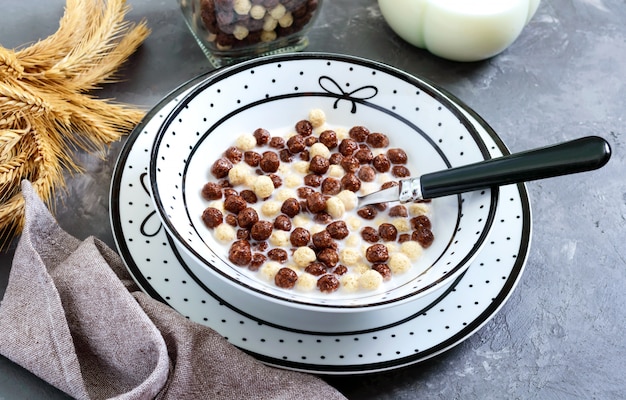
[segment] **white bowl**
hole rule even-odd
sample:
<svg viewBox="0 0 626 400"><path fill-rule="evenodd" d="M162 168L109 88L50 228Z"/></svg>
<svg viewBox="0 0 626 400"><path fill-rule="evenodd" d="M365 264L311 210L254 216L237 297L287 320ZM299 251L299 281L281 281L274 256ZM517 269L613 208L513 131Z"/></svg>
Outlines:
<svg viewBox="0 0 626 400"><path fill-rule="evenodd" d="M472 125L446 95L427 82L386 65L355 57L312 53L300 53L261 58L223 69L208 77L173 110L160 130L152 150L150 176L153 199L160 218L192 273L227 304L265 321L294 329L310 331L352 331L394 323L426 306L445 291L467 268L487 238L495 211L498 190L494 189L435 199L429 206L435 240L408 272L396 275L377 289L352 292L338 291L328 294L315 290L282 289L256 272L232 264L228 258L228 246L216 240L212 231L203 224L201 216L208 203L199 193L210 177L209 168L239 136L261 127L275 134L289 132L297 121L307 118L311 109L322 109L326 116L327 127L367 126L372 132L385 132L390 140L390 147L401 147L408 153L410 171L420 174L479 161L489 157L486 147Z"/></svg>

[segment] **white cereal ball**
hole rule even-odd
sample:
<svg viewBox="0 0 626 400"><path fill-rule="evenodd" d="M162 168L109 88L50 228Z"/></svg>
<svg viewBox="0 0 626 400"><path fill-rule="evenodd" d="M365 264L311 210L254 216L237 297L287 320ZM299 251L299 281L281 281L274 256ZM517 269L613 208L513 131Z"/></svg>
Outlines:
<svg viewBox="0 0 626 400"><path fill-rule="evenodd" d="M263 31L266 32L273 32L276 36L276 32L274 32L274 31L278 25L278 20L275 18L270 15L272 14L267 14L264 19Z"/></svg>
<svg viewBox="0 0 626 400"><path fill-rule="evenodd" d="M396 252L400 251L400 250L395 242L385 242L385 246L387 247L388 251L388 253Z"/></svg>
<svg viewBox="0 0 626 400"><path fill-rule="evenodd" d="M377 191L380 190L380 185L374 182L362 182L360 190L361 193L365 194L369 194Z"/></svg>
<svg viewBox="0 0 626 400"><path fill-rule="evenodd" d="M334 129L337 136L338 141L340 142L344 139L350 138L349 137L349 131L345 128L342 127Z"/></svg>
<svg viewBox="0 0 626 400"><path fill-rule="evenodd" d="M245 183L247 178L250 174L249 167L244 163L238 163L231 168L228 173L228 177L229 181L233 186Z"/></svg>
<svg viewBox="0 0 626 400"><path fill-rule="evenodd" d="M273 281L277 273L282 267L278 262L270 261L271 262L267 262L260 268L259 272L260 272L262 277L263 277L269 281Z"/></svg>
<svg viewBox="0 0 626 400"><path fill-rule="evenodd" d="M252 6L249 13L251 17L252 18L256 20L260 20L264 18L266 13L265 7L259 4Z"/></svg>
<svg viewBox="0 0 626 400"><path fill-rule="evenodd" d="M361 219L358 217L352 216L348 218L347 218L346 222L349 228L354 231L358 230L361 226Z"/></svg>
<svg viewBox="0 0 626 400"><path fill-rule="evenodd" d="M313 290L316 286L317 282L317 278L314 276L308 273L304 273L299 276L297 281L296 282L296 289L298 289L304 291L309 291Z"/></svg>
<svg viewBox="0 0 626 400"><path fill-rule="evenodd" d="M391 224L395 226L398 231L398 232L403 233L411 231L410 221L408 219L404 218L396 218L391 221Z"/></svg>
<svg viewBox="0 0 626 400"><path fill-rule="evenodd" d="M359 287L358 275L353 273L347 273L349 274L344 274L340 279L341 287L344 291L351 292L352 292L356 291Z"/></svg>
<svg viewBox="0 0 626 400"><path fill-rule="evenodd" d="M252 7L251 1L249 0L234 0L233 4L233 8L235 12L239 15L247 15L250 11Z"/></svg>
<svg viewBox="0 0 626 400"><path fill-rule="evenodd" d="M290 244L289 235L289 233L281 230L274 230L271 235L269 239L270 244L277 247L281 247L286 246Z"/></svg>
<svg viewBox="0 0 626 400"><path fill-rule="evenodd" d="M293 169L294 171L304 175L308 174L309 164L309 162L305 161L298 161L294 163L293 164Z"/></svg>
<svg viewBox="0 0 626 400"><path fill-rule="evenodd" d="M291 173L291 166L287 163L281 163L279 166L278 171L276 171L284 176L285 176Z"/></svg>
<svg viewBox="0 0 626 400"><path fill-rule="evenodd" d="M282 17L278 19L278 21L279 25L283 28L287 28L291 26L292 25L294 21L293 16L290 12L286 12Z"/></svg>
<svg viewBox="0 0 626 400"><path fill-rule="evenodd" d="M360 242L360 238L358 234L349 234L349 235L345 240L345 242L346 246L350 247L354 247L358 246Z"/></svg>
<svg viewBox="0 0 626 400"><path fill-rule="evenodd" d="M366 290L373 290L378 288L383 282L383 278L381 274L374 270L370 269L362 274L358 279L360 287Z"/></svg>
<svg viewBox="0 0 626 400"><path fill-rule="evenodd" d="M224 243L227 243L235 239L236 233L235 229L230 224L223 223L219 225L214 229L214 235L217 241Z"/></svg>
<svg viewBox="0 0 626 400"><path fill-rule="evenodd" d="M279 214L279 213L281 209L281 203L277 201L265 201L261 206L261 211L265 217L273 217Z"/></svg>
<svg viewBox="0 0 626 400"><path fill-rule="evenodd" d="M407 256L410 260L415 261L419 259L422 254L422 247L419 243L415 241L410 240L403 242L400 246L400 251Z"/></svg>
<svg viewBox="0 0 626 400"><path fill-rule="evenodd" d="M275 197L276 200L282 202L290 198L295 198L296 194L293 190L289 189L281 189L276 192Z"/></svg>
<svg viewBox="0 0 626 400"><path fill-rule="evenodd" d="M345 248L340 251L339 256L341 262L347 266L353 266L357 264L361 259L361 255L358 249L351 248Z"/></svg>
<svg viewBox="0 0 626 400"><path fill-rule="evenodd" d="M274 19L278 20L282 17L284 16L287 11L284 5L280 4L277 5L277 6L270 10L269 9L269 13Z"/></svg>
<svg viewBox="0 0 626 400"><path fill-rule="evenodd" d="M234 28L232 35L238 40L242 40L246 38L249 34L249 32L248 28L242 25L237 24Z"/></svg>
<svg viewBox="0 0 626 400"><path fill-rule="evenodd" d="M342 217L345 212L345 208L344 204L339 198L335 197L331 197L331 198L327 200L326 204L328 213L335 219L340 219L338 218Z"/></svg>
<svg viewBox="0 0 626 400"><path fill-rule="evenodd" d="M309 154L311 159L317 155L319 155L325 158L330 158L331 153L327 146L320 142L317 142L312 145L309 149Z"/></svg>
<svg viewBox="0 0 626 400"><path fill-rule="evenodd" d="M307 266L316 260L316 255L314 251L310 248L306 246L303 246L296 249L293 254L293 259L296 264L300 267L305 267Z"/></svg>
<svg viewBox="0 0 626 400"><path fill-rule="evenodd" d="M263 30L261 33L260 38L262 42L271 42L277 39L277 33L273 30Z"/></svg>
<svg viewBox="0 0 626 400"><path fill-rule="evenodd" d="M317 128L323 125L326 121L326 117L324 111L320 109L311 109L309 113L308 119L311 123L314 128Z"/></svg>
<svg viewBox="0 0 626 400"><path fill-rule="evenodd" d="M357 194L349 190L344 190L337 194L337 198L341 199L344 204L346 210L348 211L352 210L356 207L358 203L358 199Z"/></svg>
<svg viewBox="0 0 626 400"><path fill-rule="evenodd" d="M225 212L224 203L222 200L215 200L211 202L210 202L208 206L211 207L215 208L222 212L223 213Z"/></svg>
<svg viewBox="0 0 626 400"><path fill-rule="evenodd" d="M316 225L313 225L309 231L310 231L311 235L318 233L325 230L325 226L318 224L314 224Z"/></svg>
<svg viewBox="0 0 626 400"><path fill-rule="evenodd" d="M257 143L256 142L256 138L251 134L245 134L241 135L236 139L235 146L242 151L248 151L252 150L256 147Z"/></svg>
<svg viewBox="0 0 626 400"><path fill-rule="evenodd" d="M409 258L406 254L398 252L391 254L387 263L390 269L393 274L398 274L403 273L409 270L412 266L411 260Z"/></svg>
<svg viewBox="0 0 626 400"><path fill-rule="evenodd" d="M371 268L369 265L362 262L358 262L356 265L352 266L352 271L357 274L360 275L372 269Z"/></svg>
<svg viewBox="0 0 626 400"><path fill-rule="evenodd" d="M335 164L331 164L333 165L330 165L327 173L329 177L339 178L343 177L345 175L345 171L344 168L339 165Z"/></svg>
<svg viewBox="0 0 626 400"><path fill-rule="evenodd" d="M299 214L292 218L292 225L295 227L306 227L310 221L310 218L309 218L303 214Z"/></svg>
<svg viewBox="0 0 626 400"><path fill-rule="evenodd" d="M425 203L413 203L408 206L409 215L414 216L424 215L428 213L429 209L429 206Z"/></svg>
<svg viewBox="0 0 626 400"><path fill-rule="evenodd" d="M274 189L274 184L271 178L265 175L262 175L257 177L252 188L254 192L259 198L264 199L268 197L273 193Z"/></svg>
<svg viewBox="0 0 626 400"><path fill-rule="evenodd" d="M299 176L295 174L290 174L285 177L284 182L285 186L289 188L296 188L302 185L303 181L303 179Z"/></svg>
<svg viewBox="0 0 626 400"><path fill-rule="evenodd" d="M243 184L248 187L250 188L254 188L254 186L258 177L257 175L252 175L254 174L250 173L244 178L244 180Z"/></svg>

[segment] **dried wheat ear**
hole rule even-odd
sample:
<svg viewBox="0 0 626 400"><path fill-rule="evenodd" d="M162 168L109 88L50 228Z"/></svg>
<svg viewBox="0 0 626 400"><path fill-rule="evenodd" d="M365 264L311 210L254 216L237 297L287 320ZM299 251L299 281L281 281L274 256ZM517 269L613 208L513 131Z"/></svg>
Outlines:
<svg viewBox="0 0 626 400"><path fill-rule="evenodd" d="M56 190L65 186L63 171L81 172L73 159L73 150L79 148L89 152L103 154L107 145L132 130L144 115L144 111L133 106L95 98L87 93L103 84L115 82L115 73L150 33L145 21L133 23L124 20L130 8L124 0L67 0L64 14L55 33L26 48L10 50L0 46L0 249L22 230L24 214L24 202L20 189L20 182L25 179L30 180L40 197L50 205Z"/></svg>

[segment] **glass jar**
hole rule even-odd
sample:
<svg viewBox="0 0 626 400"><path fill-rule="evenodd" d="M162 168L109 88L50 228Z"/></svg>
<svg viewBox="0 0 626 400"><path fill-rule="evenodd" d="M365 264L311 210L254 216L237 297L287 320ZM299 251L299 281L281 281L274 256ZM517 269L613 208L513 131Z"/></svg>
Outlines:
<svg viewBox="0 0 626 400"><path fill-rule="evenodd" d="M188 27L199 45L211 63L216 68L236 61L271 54L300 51L308 45L307 33L320 11L323 0L178 0Z"/></svg>

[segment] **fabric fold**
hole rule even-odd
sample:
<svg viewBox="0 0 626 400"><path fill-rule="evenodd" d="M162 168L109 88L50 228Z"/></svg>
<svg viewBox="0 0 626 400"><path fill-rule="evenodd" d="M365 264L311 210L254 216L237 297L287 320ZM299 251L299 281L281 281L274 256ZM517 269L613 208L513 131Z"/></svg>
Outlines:
<svg viewBox="0 0 626 400"><path fill-rule="evenodd" d="M0 304L0 353L76 399L150 399L205 399L257 398L262 399L344 399L339 392L315 376L266 366L230 344L215 331L187 319L168 306L155 300L139 290L128 274L120 257L97 238L91 237L81 242L61 229L28 181L23 181L22 190L26 204L25 226L16 250L6 292Z"/></svg>

